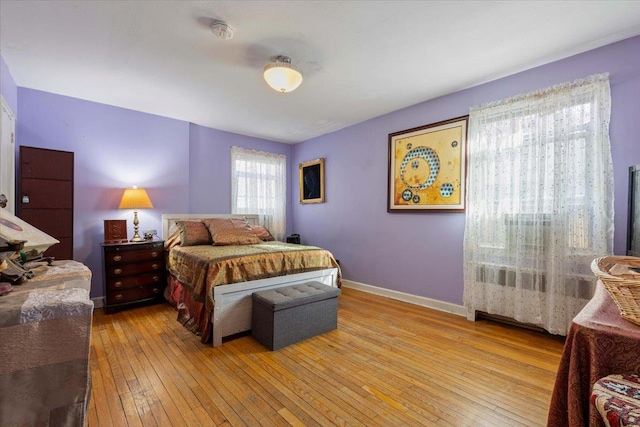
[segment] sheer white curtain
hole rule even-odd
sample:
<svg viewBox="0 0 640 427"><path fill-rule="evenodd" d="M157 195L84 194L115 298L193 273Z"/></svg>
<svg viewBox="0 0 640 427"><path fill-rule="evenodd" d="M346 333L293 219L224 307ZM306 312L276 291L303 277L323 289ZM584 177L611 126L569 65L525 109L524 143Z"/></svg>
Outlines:
<svg viewBox="0 0 640 427"><path fill-rule="evenodd" d="M476 310L509 317L521 322L537 325L554 334L566 335L570 322L592 296L596 281L589 267L593 258L613 253L613 172L609 136L609 124L611 104L608 75L603 74L470 109L469 126L468 198L464 243L464 302L469 318L473 321Z"/></svg>
<svg viewBox="0 0 640 427"><path fill-rule="evenodd" d="M286 232L286 156L264 152L249 150L237 147L231 147L232 189L232 214L258 214L260 223L268 229L276 240L284 240Z"/></svg>

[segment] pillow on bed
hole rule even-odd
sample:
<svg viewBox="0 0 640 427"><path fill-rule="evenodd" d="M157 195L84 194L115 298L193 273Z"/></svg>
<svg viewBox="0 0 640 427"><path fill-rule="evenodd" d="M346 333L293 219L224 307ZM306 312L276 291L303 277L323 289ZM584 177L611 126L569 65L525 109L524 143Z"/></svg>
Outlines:
<svg viewBox="0 0 640 427"><path fill-rule="evenodd" d="M214 245L237 245L256 244L262 242L253 232L250 226L245 219L227 218L212 218L203 220L210 233Z"/></svg>
<svg viewBox="0 0 640 427"><path fill-rule="evenodd" d="M185 246L208 245L212 243L211 236L207 227L202 221L177 221L176 224L179 231L180 229L180 235L181 245Z"/></svg>
<svg viewBox="0 0 640 427"><path fill-rule="evenodd" d="M164 246L165 250L170 250L172 247L181 245L180 234L180 230L175 230L170 237L166 240L165 239Z"/></svg>
<svg viewBox="0 0 640 427"><path fill-rule="evenodd" d="M262 226L256 225L255 226L251 226L251 229L255 235L263 241L275 241L275 239L271 234L268 229Z"/></svg>

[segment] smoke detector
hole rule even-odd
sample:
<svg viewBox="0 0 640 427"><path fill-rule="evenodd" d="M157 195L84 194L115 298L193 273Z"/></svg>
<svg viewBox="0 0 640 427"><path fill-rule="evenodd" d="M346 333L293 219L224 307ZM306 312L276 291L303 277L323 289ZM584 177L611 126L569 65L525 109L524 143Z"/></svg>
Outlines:
<svg viewBox="0 0 640 427"><path fill-rule="evenodd" d="M233 36L233 29L227 24L225 22L216 20L212 22L211 27L210 27L214 35L223 40L230 40Z"/></svg>

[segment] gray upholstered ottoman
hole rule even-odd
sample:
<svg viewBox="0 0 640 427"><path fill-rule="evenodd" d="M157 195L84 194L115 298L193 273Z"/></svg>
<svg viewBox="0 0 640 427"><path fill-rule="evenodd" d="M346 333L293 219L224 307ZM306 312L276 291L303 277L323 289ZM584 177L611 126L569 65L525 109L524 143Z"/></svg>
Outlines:
<svg viewBox="0 0 640 427"><path fill-rule="evenodd" d="M316 282L307 283L252 293L253 306L252 311L252 336L271 350L275 350L337 328L337 298L340 293L339 289Z"/></svg>

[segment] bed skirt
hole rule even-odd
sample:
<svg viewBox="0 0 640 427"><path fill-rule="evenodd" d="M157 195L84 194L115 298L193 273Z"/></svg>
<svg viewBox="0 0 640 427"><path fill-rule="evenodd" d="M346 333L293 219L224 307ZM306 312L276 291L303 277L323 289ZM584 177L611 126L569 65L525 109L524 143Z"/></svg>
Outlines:
<svg viewBox="0 0 640 427"><path fill-rule="evenodd" d="M186 328L197 336L199 336L202 343L209 343L212 339L212 327L211 318L212 312L207 310L205 306L205 302L194 299L193 291L178 280L172 274L168 273L167 286L165 289L165 299L177 310L178 314L177 320Z"/></svg>

